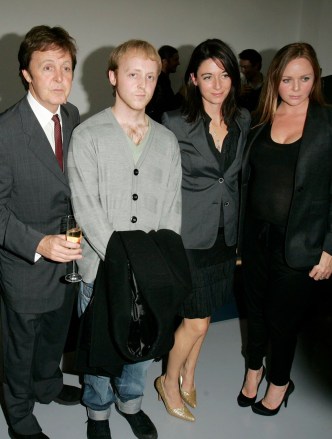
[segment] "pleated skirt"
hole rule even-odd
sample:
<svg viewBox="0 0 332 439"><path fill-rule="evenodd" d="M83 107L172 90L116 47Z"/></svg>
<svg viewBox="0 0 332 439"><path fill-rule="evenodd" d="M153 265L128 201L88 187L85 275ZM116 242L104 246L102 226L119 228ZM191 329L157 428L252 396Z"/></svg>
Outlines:
<svg viewBox="0 0 332 439"><path fill-rule="evenodd" d="M212 248L204 250L188 249L186 251L192 278L193 290L192 294L188 297L182 305L179 313L181 317L192 318L202 318L211 316L214 311L223 305L231 302L234 297L234 274L236 262L236 246L229 247L225 245L224 228L219 228L216 241Z"/></svg>

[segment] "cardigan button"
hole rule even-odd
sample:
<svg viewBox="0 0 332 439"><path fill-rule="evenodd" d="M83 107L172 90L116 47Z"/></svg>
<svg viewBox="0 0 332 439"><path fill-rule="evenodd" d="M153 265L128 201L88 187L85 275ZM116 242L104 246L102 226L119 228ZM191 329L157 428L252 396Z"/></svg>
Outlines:
<svg viewBox="0 0 332 439"><path fill-rule="evenodd" d="M138 195L137 194L133 194L132 197L132 198L135 202L138 198Z"/></svg>
<svg viewBox="0 0 332 439"><path fill-rule="evenodd" d="M131 217L131 221L132 223L136 223L137 222L137 218L138 217L135 216Z"/></svg>
<svg viewBox="0 0 332 439"><path fill-rule="evenodd" d="M134 169L133 174L134 172L135 177L136 176L139 174L139 170L138 169Z"/></svg>

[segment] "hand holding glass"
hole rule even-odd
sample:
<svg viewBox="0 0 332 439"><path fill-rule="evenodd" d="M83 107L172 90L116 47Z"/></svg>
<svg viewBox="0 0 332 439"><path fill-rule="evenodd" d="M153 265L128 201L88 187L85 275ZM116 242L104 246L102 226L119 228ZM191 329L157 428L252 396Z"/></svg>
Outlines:
<svg viewBox="0 0 332 439"><path fill-rule="evenodd" d="M75 219L73 215L68 215L67 219L66 236L66 240L72 242L77 243L81 243L82 233L80 226L77 224ZM76 272L75 263L75 261L73 261L73 271L65 276L66 281L73 283L82 281L82 276Z"/></svg>

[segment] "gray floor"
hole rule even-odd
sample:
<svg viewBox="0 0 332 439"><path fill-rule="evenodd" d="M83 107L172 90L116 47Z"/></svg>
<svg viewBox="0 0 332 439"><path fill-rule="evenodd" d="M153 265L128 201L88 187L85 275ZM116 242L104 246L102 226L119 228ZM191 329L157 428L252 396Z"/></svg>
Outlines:
<svg viewBox="0 0 332 439"><path fill-rule="evenodd" d="M242 382L244 370L241 348L241 333L245 333L245 321L234 319L212 323L198 364L197 375L198 409L194 410L197 422L191 423L179 420L167 414L162 403L158 401L153 385L154 380L161 372L161 363L154 363L149 370L147 387L143 407L153 420L159 432L159 439L210 439L214 438L231 439L301 439L332 439L332 398L331 321L319 322L320 328L314 324L301 336L294 364L292 377L296 387L295 392L291 395L287 408L282 407L278 415L270 418L255 415L250 409L237 407L236 398ZM35 410L37 417L45 432L53 439L86 439L86 414L83 406L65 407L52 403L47 406L37 404ZM111 429L113 439L129 439L134 437L126 421L115 412L111 416ZM2 411L0 412L0 439L8 438L7 427ZM69 384L79 383L76 375L65 374L65 382ZM258 395L263 397L264 384ZM321 332L326 324L326 332Z"/></svg>

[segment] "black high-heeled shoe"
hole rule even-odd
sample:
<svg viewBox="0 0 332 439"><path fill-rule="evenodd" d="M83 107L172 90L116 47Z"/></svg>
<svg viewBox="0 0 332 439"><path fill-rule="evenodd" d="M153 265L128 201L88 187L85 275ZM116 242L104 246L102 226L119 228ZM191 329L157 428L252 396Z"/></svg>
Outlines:
<svg viewBox="0 0 332 439"><path fill-rule="evenodd" d="M241 388L241 390L237 398L238 405L241 407L247 407L251 406L255 403L257 396L257 394L253 397L248 397L243 394ZM262 369L263 367L261 378L258 384L257 389L257 393L260 385L264 378L266 374L266 370L263 364ZM243 383L242 387L243 389L244 384L245 384L247 372L246 372Z"/></svg>
<svg viewBox="0 0 332 439"><path fill-rule="evenodd" d="M276 415L279 411L282 404L284 403L285 407L287 407L288 399L291 394L294 390L295 386L292 380L290 380L287 389L281 402L279 406L275 409L269 409L263 405L262 400L252 405L252 411L257 414L265 416L271 416Z"/></svg>

